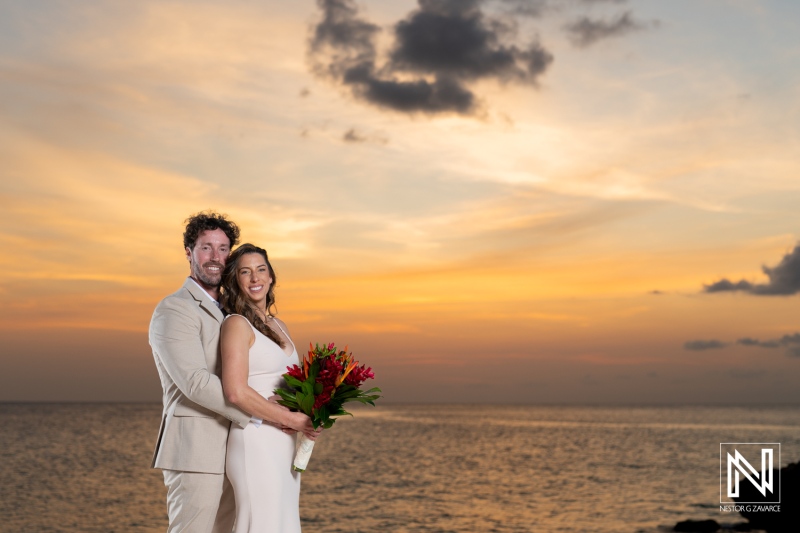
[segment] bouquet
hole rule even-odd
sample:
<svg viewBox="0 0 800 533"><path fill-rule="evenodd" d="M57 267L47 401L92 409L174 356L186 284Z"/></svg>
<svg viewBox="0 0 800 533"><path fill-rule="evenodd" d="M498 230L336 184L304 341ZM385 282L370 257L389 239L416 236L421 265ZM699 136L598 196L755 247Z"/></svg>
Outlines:
<svg viewBox="0 0 800 533"><path fill-rule="evenodd" d="M345 415L353 416L343 409L343 404L352 401L373 405L375 400L379 398L381 390L377 387L364 391L359 388L366 380L375 378L370 366L360 365L346 349L338 351L333 342L325 346L309 346L308 354L302 362L302 366L291 365L283 376L290 389L274 390L281 398L278 403L294 410L301 411L311 418L314 428L330 428L338 416ZM294 470L301 472L305 470L313 448L314 442L301 433L297 440L296 453L293 465Z"/></svg>

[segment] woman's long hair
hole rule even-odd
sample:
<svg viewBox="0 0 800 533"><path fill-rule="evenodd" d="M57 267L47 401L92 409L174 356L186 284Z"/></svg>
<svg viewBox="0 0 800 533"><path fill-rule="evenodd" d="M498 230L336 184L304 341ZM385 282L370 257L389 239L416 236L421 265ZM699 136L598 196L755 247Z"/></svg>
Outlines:
<svg viewBox="0 0 800 533"><path fill-rule="evenodd" d="M256 306L247 298L243 294L239 286L237 274L242 257L248 254L258 254L263 257L267 265L272 282L269 287L266 299L266 310L269 315L275 315L277 311L271 311L275 306L274 288L276 284L276 276L268 258L266 250L246 242L234 250L228 258L222 275L221 294L221 303L226 312L243 316L259 331L284 349L285 344L275 332L259 317Z"/></svg>

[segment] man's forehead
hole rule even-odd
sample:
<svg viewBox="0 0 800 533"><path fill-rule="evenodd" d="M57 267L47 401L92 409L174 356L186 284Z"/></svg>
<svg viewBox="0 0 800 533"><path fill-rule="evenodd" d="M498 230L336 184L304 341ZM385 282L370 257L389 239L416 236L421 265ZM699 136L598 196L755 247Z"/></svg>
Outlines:
<svg viewBox="0 0 800 533"><path fill-rule="evenodd" d="M223 230L219 229L213 230L204 230L199 234L196 242L224 244L230 246L230 240Z"/></svg>

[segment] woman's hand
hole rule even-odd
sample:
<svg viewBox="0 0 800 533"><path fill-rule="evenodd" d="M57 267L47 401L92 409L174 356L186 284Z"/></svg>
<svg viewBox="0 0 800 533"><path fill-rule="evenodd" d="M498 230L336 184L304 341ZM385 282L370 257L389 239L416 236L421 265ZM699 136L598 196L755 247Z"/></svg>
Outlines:
<svg viewBox="0 0 800 533"><path fill-rule="evenodd" d="M272 422L267 422L271 425L279 429L285 433L289 435L294 435L298 432L291 428ZM288 408L279 404L278 405L278 400L282 398L279 395L275 394L267 398L269 401L275 404L283 409L288 411Z"/></svg>

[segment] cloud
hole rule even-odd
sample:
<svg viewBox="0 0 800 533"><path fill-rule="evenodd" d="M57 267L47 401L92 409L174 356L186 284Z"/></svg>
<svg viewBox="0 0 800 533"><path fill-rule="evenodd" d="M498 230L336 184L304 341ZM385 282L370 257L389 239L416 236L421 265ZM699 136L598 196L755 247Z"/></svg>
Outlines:
<svg viewBox="0 0 800 533"><path fill-rule="evenodd" d="M505 11L512 15L534 17L541 17L549 7L547 0L499 0L500 5L506 6Z"/></svg>
<svg viewBox="0 0 800 533"><path fill-rule="evenodd" d="M726 347L727 343L722 342L718 340L695 340L691 341L687 341L684 345L684 350L697 351L702 351L714 349L720 349Z"/></svg>
<svg viewBox="0 0 800 533"><path fill-rule="evenodd" d="M592 19L586 16L580 17L564 27L571 42L576 46L582 48L588 47L602 40L621 36L633 32L647 29L650 25L634 19L630 11L626 11L615 19L607 20Z"/></svg>
<svg viewBox="0 0 800 533"><path fill-rule="evenodd" d="M777 339L764 340L748 337L741 338L736 340L734 344L750 347L756 347L772 349L779 348L786 348L786 356L795 357L800 357L800 331L792 334L786 334ZM684 349L692 351L701 351L713 349L720 349L730 346L730 343L717 340L694 340L684 343Z"/></svg>
<svg viewBox="0 0 800 533"><path fill-rule="evenodd" d="M767 348L776 348L782 345L777 341L763 341L747 337L749 338L742 338L737 340L736 343L745 346L755 346Z"/></svg>
<svg viewBox="0 0 800 533"><path fill-rule="evenodd" d="M705 286L703 291L708 293L742 291L755 295L781 295L786 296L795 294L800 291L800 245L797 245L792 251L784 256L778 265L774 267L762 266L762 271L769 277L769 282L764 284L756 284L743 280L735 282L725 278Z"/></svg>
<svg viewBox="0 0 800 533"><path fill-rule="evenodd" d="M356 131L355 128L350 128L343 136L343 140L346 142L358 143L367 141L366 137Z"/></svg>
<svg viewBox="0 0 800 533"><path fill-rule="evenodd" d="M535 40L524 47L516 45L514 27L483 11L484 0L418 0L418 7L394 25L391 47L379 65L376 39L381 30L378 26L360 17L353 0L317 0L323 18L314 28L310 46L310 55L314 72L325 76L350 89L354 97L380 107L406 113L477 115L480 109L479 99L469 85L475 81L488 79L503 83L513 82L534 85L553 61L553 55Z"/></svg>
<svg viewBox="0 0 800 533"><path fill-rule="evenodd" d="M376 133L370 134L366 134L361 132L355 128L350 128L342 135L342 140L347 143L365 143L372 142L378 144L388 144L388 139L384 136Z"/></svg>
<svg viewBox="0 0 800 533"><path fill-rule="evenodd" d="M786 348L786 355L794 357L800 357L800 331L792 334L787 334L777 339L762 341L758 339L746 338L738 339L735 343L745 346L751 346L765 348Z"/></svg>

